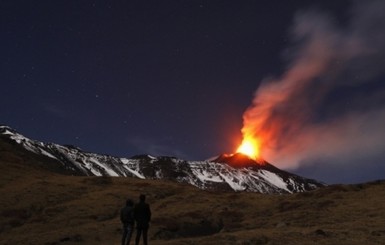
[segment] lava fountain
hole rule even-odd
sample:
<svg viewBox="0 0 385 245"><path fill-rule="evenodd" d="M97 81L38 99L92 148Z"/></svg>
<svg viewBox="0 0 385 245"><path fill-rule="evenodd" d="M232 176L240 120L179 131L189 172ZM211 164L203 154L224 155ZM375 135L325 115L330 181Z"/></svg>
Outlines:
<svg viewBox="0 0 385 245"><path fill-rule="evenodd" d="M236 151L237 153L241 153L255 160L258 160L256 159L260 158L260 143L258 139L253 138L249 136L247 136L243 138L243 140L241 144Z"/></svg>

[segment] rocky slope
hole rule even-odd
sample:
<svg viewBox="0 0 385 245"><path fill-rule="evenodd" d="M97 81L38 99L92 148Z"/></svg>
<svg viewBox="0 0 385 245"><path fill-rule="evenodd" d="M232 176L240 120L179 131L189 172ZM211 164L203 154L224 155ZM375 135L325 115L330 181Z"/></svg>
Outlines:
<svg viewBox="0 0 385 245"><path fill-rule="evenodd" d="M345 245L383 245L385 236L385 210L383 206L385 199L385 181L353 185L339 185L329 186L312 191L292 194L269 195L252 192L215 192L201 190L190 185L178 183L174 181L127 178L84 176L72 176L56 173L45 167L54 161L28 151L13 141L0 140L0 245L20 244L41 245L92 245L119 244L122 233L122 226L119 219L119 213L127 198L137 201L139 194L146 194L152 213L152 218L149 231L149 245L210 245L215 244L234 245L328 245L332 244Z"/></svg>
<svg viewBox="0 0 385 245"><path fill-rule="evenodd" d="M244 155L239 154L231 155L222 155L215 159L210 161L189 161L167 156L156 157L148 155L139 155L128 158L122 158L86 152L74 146L45 143L33 140L26 137L7 126L0 126L0 139L14 142L21 146L25 149L36 154L50 159L50 163L60 172L73 175L131 177L136 177L142 179L162 179L175 181L190 184L204 190L223 191L244 191L264 193L288 193L301 192L315 189L325 185L316 181L298 176L279 169L268 163L262 160L258 161L253 160Z"/></svg>

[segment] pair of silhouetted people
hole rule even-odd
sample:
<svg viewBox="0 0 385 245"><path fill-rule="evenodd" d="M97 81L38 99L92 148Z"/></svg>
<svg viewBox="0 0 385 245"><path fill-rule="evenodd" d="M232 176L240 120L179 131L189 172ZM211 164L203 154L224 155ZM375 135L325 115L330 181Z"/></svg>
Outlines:
<svg viewBox="0 0 385 245"><path fill-rule="evenodd" d="M142 193L139 197L139 202L134 206L133 200L127 199L125 207L121 209L120 218L123 225L123 230L122 245L129 245L133 230L135 222L136 223L137 235L136 233L135 245L139 245L140 238L143 236L143 241L144 245L148 244L147 240L147 236L149 225L151 218L151 213L150 206L145 201L146 197Z"/></svg>

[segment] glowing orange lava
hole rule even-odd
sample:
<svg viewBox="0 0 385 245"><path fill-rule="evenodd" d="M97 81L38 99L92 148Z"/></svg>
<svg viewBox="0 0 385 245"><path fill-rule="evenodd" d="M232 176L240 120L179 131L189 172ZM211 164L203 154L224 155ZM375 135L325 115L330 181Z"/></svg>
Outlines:
<svg viewBox="0 0 385 245"><path fill-rule="evenodd" d="M242 142L240 146L238 148L236 152L239 153L241 153L246 155L253 159L255 159L259 158L260 152L260 146L259 141L250 137L245 137Z"/></svg>

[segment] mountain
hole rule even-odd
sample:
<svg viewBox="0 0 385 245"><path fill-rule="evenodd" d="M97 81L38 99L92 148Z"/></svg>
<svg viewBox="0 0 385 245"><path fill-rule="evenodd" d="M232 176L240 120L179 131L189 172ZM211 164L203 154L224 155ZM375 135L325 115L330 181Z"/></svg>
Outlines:
<svg viewBox="0 0 385 245"><path fill-rule="evenodd" d="M161 181L148 179L83 176L70 176L47 171L43 166L55 165L53 159L27 151L15 141L4 138L0 142L0 245L21 244L47 245L104 244L119 244L123 230L119 218L120 210L129 197L135 201L140 193L145 194L152 211L151 225L148 236L150 245L173 245L188 244L210 245L215 244L274 245L283 244L287 245L310 244L325 245L336 244L341 245L384 244L385 230L385 210L383 206L385 199L385 181L378 181L353 185L332 185L312 191L292 194L270 195L248 192L217 192L207 191L173 181Z"/></svg>
<svg viewBox="0 0 385 245"><path fill-rule="evenodd" d="M0 140L14 143L22 147L23 149L45 158L45 167L60 173L70 175L99 176L133 177L144 179L164 179L192 185L204 190L221 191L243 191L265 193L292 193L312 190L326 185L314 180L301 177L279 169L263 160L255 161L242 154L225 155L221 155L213 160L201 161L187 161L173 157L165 156L156 157L148 155L139 155L128 158L122 158L86 152L75 146L69 145L62 145L51 143L45 143L30 139L24 136L8 126L0 126Z"/></svg>

